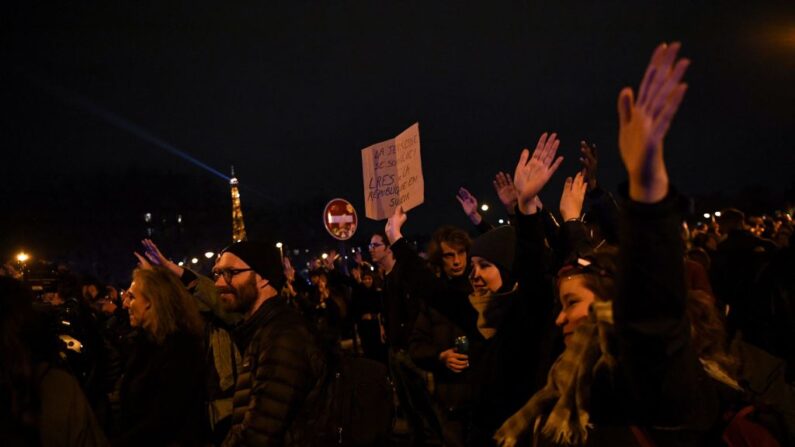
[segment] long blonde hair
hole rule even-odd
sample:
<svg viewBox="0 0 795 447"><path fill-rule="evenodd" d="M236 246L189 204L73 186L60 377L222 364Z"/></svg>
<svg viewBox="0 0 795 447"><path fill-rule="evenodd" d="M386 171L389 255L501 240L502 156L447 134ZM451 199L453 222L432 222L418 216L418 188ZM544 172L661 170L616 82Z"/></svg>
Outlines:
<svg viewBox="0 0 795 447"><path fill-rule="evenodd" d="M154 338L157 343L162 343L168 335L177 332L184 332L199 337L203 334L203 323L195 300L176 276L166 268L154 265L152 269L142 269L138 268L133 271L133 280L140 285L142 295L150 304L150 322L146 330Z"/></svg>

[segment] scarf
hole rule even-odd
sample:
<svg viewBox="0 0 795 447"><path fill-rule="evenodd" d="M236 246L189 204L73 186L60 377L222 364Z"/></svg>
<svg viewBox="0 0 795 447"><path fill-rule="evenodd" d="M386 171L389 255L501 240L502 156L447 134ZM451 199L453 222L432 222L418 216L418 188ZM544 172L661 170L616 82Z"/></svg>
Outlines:
<svg viewBox="0 0 795 447"><path fill-rule="evenodd" d="M534 428L533 424L539 424L543 415L547 417L540 432L557 444L571 445L582 444L587 440L589 424L589 415L588 411L591 383L596 371L602 368L613 369L617 361L609 352L607 341L612 328L613 319L611 302L596 301L590 306L588 318L575 331L569 344L550 369L546 385L540 390L516 413L507 420L493 436L499 446L514 446L523 435Z"/></svg>
<svg viewBox="0 0 795 447"><path fill-rule="evenodd" d="M469 300L474 309L478 312L477 325L478 330L484 338L488 340L493 337L507 314L512 301L510 295L514 293L519 285L515 285L511 290L503 293L491 293L484 295L469 294Z"/></svg>

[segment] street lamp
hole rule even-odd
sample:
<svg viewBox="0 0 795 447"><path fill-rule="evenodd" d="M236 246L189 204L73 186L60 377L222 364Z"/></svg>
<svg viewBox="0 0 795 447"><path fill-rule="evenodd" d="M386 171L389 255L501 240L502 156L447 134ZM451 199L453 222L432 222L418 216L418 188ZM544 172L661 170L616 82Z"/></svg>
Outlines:
<svg viewBox="0 0 795 447"><path fill-rule="evenodd" d="M191 263L193 264L197 264L199 261L199 259L195 257L191 259Z"/></svg>
<svg viewBox="0 0 795 447"><path fill-rule="evenodd" d="M485 203L481 205L481 210L485 212L489 210L489 206Z"/></svg>
<svg viewBox="0 0 795 447"><path fill-rule="evenodd" d="M204 254L204 255L207 259L211 259L215 254L211 251L209 251Z"/></svg>
<svg viewBox="0 0 795 447"><path fill-rule="evenodd" d="M721 213L720 211L716 211L715 213L714 211L714 216L717 217L721 217Z"/></svg>
<svg viewBox="0 0 795 447"><path fill-rule="evenodd" d="M703 216L705 219L709 219L711 217L710 213L704 213Z"/></svg>
<svg viewBox="0 0 795 447"><path fill-rule="evenodd" d="M184 267L184 263L183 261L179 261L178 264L178 266L182 267L183 265Z"/></svg>

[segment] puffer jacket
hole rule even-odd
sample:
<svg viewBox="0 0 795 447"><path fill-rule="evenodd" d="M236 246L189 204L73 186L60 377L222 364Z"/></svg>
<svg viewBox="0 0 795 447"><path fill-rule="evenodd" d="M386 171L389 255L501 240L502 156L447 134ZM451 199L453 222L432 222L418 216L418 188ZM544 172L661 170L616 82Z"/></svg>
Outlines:
<svg viewBox="0 0 795 447"><path fill-rule="evenodd" d="M306 445L311 434L306 427L307 420L324 374L326 362L314 336L310 331L301 315L280 297L268 299L253 316L239 325L233 334L240 350L244 353L234 395L233 426L224 442L224 446L265 446Z"/></svg>

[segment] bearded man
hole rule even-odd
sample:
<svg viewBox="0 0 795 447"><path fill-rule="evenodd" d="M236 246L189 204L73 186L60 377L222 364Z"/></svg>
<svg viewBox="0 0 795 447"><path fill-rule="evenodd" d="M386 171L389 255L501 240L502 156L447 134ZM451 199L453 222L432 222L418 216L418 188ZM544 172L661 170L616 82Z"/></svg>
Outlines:
<svg viewBox="0 0 795 447"><path fill-rule="evenodd" d="M279 292L284 282L284 276L280 253L274 244L243 241L227 247L219 257L213 269L213 277L222 303L226 310L243 314L244 318L235 328L232 334L239 351L243 353L243 361L235 387L233 425L224 442L224 446L273 446L310 444L311 432L305 425L313 403L308 397L320 385L325 369L325 358L302 316L286 302Z"/></svg>

